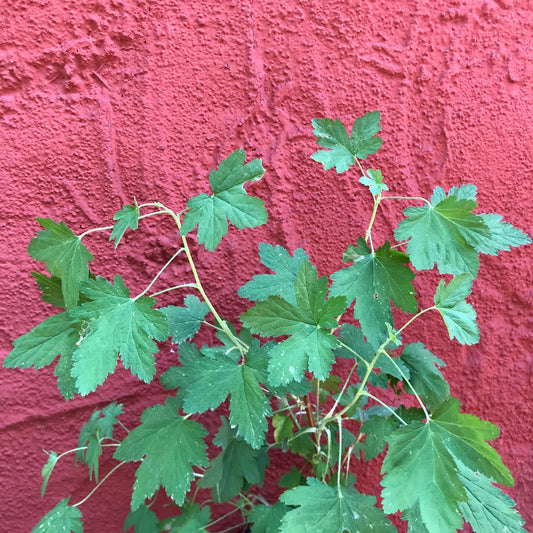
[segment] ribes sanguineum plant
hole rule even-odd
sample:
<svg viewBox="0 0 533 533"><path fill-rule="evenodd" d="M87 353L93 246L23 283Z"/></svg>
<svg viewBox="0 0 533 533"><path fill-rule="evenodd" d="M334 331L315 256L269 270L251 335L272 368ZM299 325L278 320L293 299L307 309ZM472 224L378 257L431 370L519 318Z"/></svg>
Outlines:
<svg viewBox="0 0 533 533"><path fill-rule="evenodd" d="M290 251L275 243L259 243L259 256L267 271L253 276L237 293L243 311L235 325L220 315L203 286L201 265L193 259L191 234L208 251L216 250L231 224L239 229L256 227L268 222L264 203L243 187L264 177L261 159L245 162L244 150L233 151L209 176L210 192L196 195L183 206L166 206L158 202L127 205L113 216L114 224L77 235L64 223L47 218L36 219L42 227L27 249L32 258L45 263L49 274L33 273L44 300L59 310L16 341L3 367L40 368L54 363L60 392L69 401L94 392L117 367L118 358L140 381L154 381L159 341L176 344L176 364L157 378L169 392L166 402L147 407L137 426L117 437L123 405L114 403L96 411L80 431L78 448L59 454L51 451L43 470L43 494L57 461L68 455L86 464L97 489L125 462L139 463L125 527L143 533L162 531L229 531L223 517L212 515L212 505L229 501L229 515L241 514L240 525L253 533L364 532L396 532L387 515L400 512L411 533L447 533L462 529L465 521L478 533L525 532L513 502L496 484L511 486L514 478L489 442L499 436L497 426L462 412L440 370L445 362L421 342L404 343L403 334L426 312L442 316L442 334L468 346L480 340L475 311L467 301L478 273L480 256L530 243L529 237L494 213L477 213L476 186L462 183L446 191L437 186L429 198L404 196L379 170L362 166L381 146L378 110L355 120L350 135L339 120L316 119L312 122L320 149L310 157L328 169L352 173L356 185L367 191L373 209L365 234L351 237L342 258L345 265L328 277L319 275L307 252L300 248ZM176 226L179 249L139 294L132 297L120 274L109 280L90 271L93 256L84 244L94 231L110 231L117 248L126 231L133 231L146 217L169 217ZM35 527L33 532L82 531L82 501L72 503L67 495ZM382 202L397 202L404 216L390 239L379 243L373 228ZM382 488L379 506L375 496L365 494L356 482L359 461L381 460ZM431 306L420 309L413 282L420 271L433 270L448 276L436 285ZM154 293L151 286L180 254L187 258L187 278ZM279 479L272 479L268 454L276 448L295 457L285 462L292 467ZM175 516L160 521L151 507L158 492L163 490L176 506ZM216 330L217 341L211 346L194 343L203 323ZM102 477L98 461L106 447L114 449L115 466ZM206 412L220 409L220 422L215 434L209 434L202 422ZM280 486L280 499L271 502L260 493L263 483ZM158 306L158 297L172 291L178 305ZM210 499L200 498L200 488L212 490Z"/></svg>

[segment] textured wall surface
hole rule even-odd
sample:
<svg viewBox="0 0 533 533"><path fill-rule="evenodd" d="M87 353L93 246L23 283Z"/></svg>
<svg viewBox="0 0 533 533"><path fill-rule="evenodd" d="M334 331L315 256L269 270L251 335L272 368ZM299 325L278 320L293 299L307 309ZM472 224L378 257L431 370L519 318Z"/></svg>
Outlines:
<svg viewBox="0 0 533 533"><path fill-rule="evenodd" d="M305 248L322 274L339 269L343 250L365 230L371 205L354 175L324 171L308 157L315 149L311 118L329 116L350 123L366 111L381 109L384 146L370 164L382 170L393 193L429 196L435 185L477 184L481 209L496 212L531 234L532 158L533 135L531 42L533 14L529 0L327 0L183 1L165 0L4 0L0 5L0 182L3 192L0 254L2 267L0 337L2 359L11 350L11 341L45 318L51 310L40 300L29 270L43 268L26 255L27 244L38 228L35 215L65 220L75 232L108 224L114 212L136 197L139 202L159 200L179 211L189 196L207 190L207 174L220 160L241 145L250 156L262 157L267 173L252 191L266 201L271 224L242 234L232 231L213 255L197 249L208 291L224 316L235 317L247 304L234 298L235 289L261 270L256 251L260 241ZM481 342L469 348L447 340L438 316L423 315L416 336L447 363L445 372L464 409L499 425L503 432L495 445L516 478L516 486L508 491L533 528L531 497L533 491L531 313L531 248L484 259L471 301L478 312ZM62 451L76 446L77 432L94 408L115 399L126 404L125 424L134 427L143 408L164 398L162 389L137 383L128 372L119 371L92 395L65 403L57 391L51 368L40 371L0 370L0 530L14 532L29 531L42 515L70 492L74 503L91 490L83 468L74 469L67 460L54 472L46 496L40 499L40 470L46 458L41 449ZM174 229L150 219L115 252L104 233L90 235L85 243L96 254L106 254L91 267L106 277L119 270L134 293L141 291L179 244ZM95 496L81 507L89 533L122 531L135 466L129 465L112 476ZM404 205L387 205L376 221L389 236ZM378 493L377 467L358 474L371 491ZM436 278L419 284L421 306L430 302ZM183 281L183 263L176 262L161 285ZM175 358L165 344L158 358L158 373ZM266 487L266 496L274 496L276 487ZM283 455L273 459L283 469Z"/></svg>

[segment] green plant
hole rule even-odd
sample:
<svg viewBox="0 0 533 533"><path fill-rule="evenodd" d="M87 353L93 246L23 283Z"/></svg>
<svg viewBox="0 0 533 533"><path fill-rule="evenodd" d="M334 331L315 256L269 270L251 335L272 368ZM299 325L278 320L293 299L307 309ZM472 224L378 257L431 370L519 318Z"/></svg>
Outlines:
<svg viewBox="0 0 533 533"><path fill-rule="evenodd" d="M491 254L530 242L529 237L494 214L476 214L476 188L472 185L455 186L447 193L437 186L430 199L385 195L388 188L379 169L363 169L361 162L381 148L379 114L377 110L356 120L350 136L339 120L316 119L312 122L320 149L311 158L340 173L355 167L374 204L366 233L348 246L342 260L349 264L328 277L319 277L306 252L263 243L258 248L262 263L274 273L256 275L237 292L252 303L235 326L221 317L204 291L187 235L196 228L198 243L212 252L228 231L228 221L239 229L263 225L268 218L262 201L244 191L244 184L261 179L264 172L260 159L245 163L245 152L237 149L210 174L211 193L194 196L179 213L159 203L126 205L114 217L115 225L75 235L63 222L37 218L43 228L30 243L28 251L33 259L45 262L50 276L34 273L44 301L63 309L14 341L14 348L4 361L4 367L44 367L59 358L55 371L61 393L67 400L93 392L116 368L118 356L131 373L149 384L155 376L156 341L172 340L178 347L179 361L159 378L170 391L165 403L146 408L140 424L119 441L113 432L123 407L114 403L94 413L81 430L78 447L60 455L51 451L43 471L43 494L57 460L70 453L86 465L98 488L124 462L139 461L126 528L133 526L136 532L169 531L221 531L221 519L211 519L209 502L230 502L253 533L346 532L387 532L397 530L385 515L399 511L412 532L446 533L462 528L465 520L477 532L525 531L513 501L492 483L511 486L514 478L488 442L498 437L498 427L462 412L439 369L444 363L420 342L403 344L402 335L423 313L440 312L450 337L469 346L480 339L474 309L466 301L478 272L480 253ZM136 230L141 219L154 216L171 217L179 230L182 245L141 293L132 298L119 275L111 282L90 272L88 264L94 258L82 242L90 232L110 230L116 248L127 230ZM277 502L266 502L259 489L268 474L268 454L273 448L297 455L300 468L293 467L277 482L285 490ZM397 242L374 243L373 228L377 211L384 201L417 202L419 206L407 208L394 236ZM79 502L71 505L66 497L36 525L33 532L83 531ZM355 489L354 462L373 460L387 449L382 466L382 504ZM431 307L419 310L413 283L415 272L434 269L454 277L438 282ZM185 254L193 279L149 294L154 282L178 255ZM176 505L176 517L160 521L150 507L161 486ZM209 436L201 422L203 413L226 405L217 434ZM157 295L192 288L181 306L156 307ZM203 324L215 329L219 343L199 347L191 342ZM115 448L116 466L100 480L99 459L105 447ZM197 501L198 488L211 488L211 500ZM210 441L219 452L210 460L206 451ZM395 326L391 304L402 311Z"/></svg>

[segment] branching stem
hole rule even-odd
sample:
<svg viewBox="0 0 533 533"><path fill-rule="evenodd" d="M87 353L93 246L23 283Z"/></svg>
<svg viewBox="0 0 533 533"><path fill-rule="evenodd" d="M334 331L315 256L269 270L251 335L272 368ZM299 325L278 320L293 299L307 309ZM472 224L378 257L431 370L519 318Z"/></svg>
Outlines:
<svg viewBox="0 0 533 533"><path fill-rule="evenodd" d="M94 488L86 497L79 502L71 506L73 507L77 507L81 505L89 499L98 489L114 472L124 464L128 461L122 461L117 465L109 472L106 475Z"/></svg>

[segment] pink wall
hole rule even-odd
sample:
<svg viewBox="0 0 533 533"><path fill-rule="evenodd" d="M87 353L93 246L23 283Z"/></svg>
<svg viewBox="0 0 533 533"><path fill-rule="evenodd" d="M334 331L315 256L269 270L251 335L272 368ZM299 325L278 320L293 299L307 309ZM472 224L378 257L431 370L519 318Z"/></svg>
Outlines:
<svg viewBox="0 0 533 533"><path fill-rule="evenodd" d="M206 190L208 171L238 146L263 159L267 176L253 190L267 201L271 225L241 234L233 231L213 255L197 251L212 279L206 287L224 315L235 317L245 305L231 299L237 288L260 269L256 253L259 241L305 247L322 273L338 270L345 245L354 242L368 220L369 202L355 199L347 176L324 171L308 157L315 149L310 119L327 116L349 122L368 110L382 110L384 147L372 161L396 192L428 196L434 186L475 182L483 210L501 212L507 220L529 232L532 171L531 36L533 13L529 0L330 0L218 1L134 0L6 0L0 6L0 181L4 195L0 241L2 262L0 342L3 357L9 352L12 340L46 317L49 309L39 302L30 269L40 268L26 255L26 246L38 228L32 217L45 216L65 220L75 232L109 223L112 214L135 196L140 202L158 200L179 209L190 195ZM445 340L439 317L425 315L420 328L421 340L447 363L446 374L464 409L500 425L503 434L495 445L516 477L516 488L509 490L532 528L533 461L531 419L531 248L496 257L484 257L473 299L482 333L480 344L468 348ZM64 403L56 388L51 370L0 370L0 502L1 530L27 531L72 488L76 502L90 490L83 471L65 463L53 474L46 498L40 499L40 470L46 459L40 448L62 451L76 445L76 433L95 407L115 399L126 404L125 424L134 427L143 408L164 398L161 389L139 384L125 371L113 376L94 395ZM175 231L150 240L160 229L151 221L115 253L103 234L86 241L93 252L104 251L109 259L93 262L96 272L108 276L119 268L133 292L141 290L174 248ZM119 472L82 509L89 533L122 531L134 465ZM391 210L378 221L389 232L400 212ZM159 359L161 370L173 359L164 346ZM376 491L375 468L361 476Z"/></svg>

